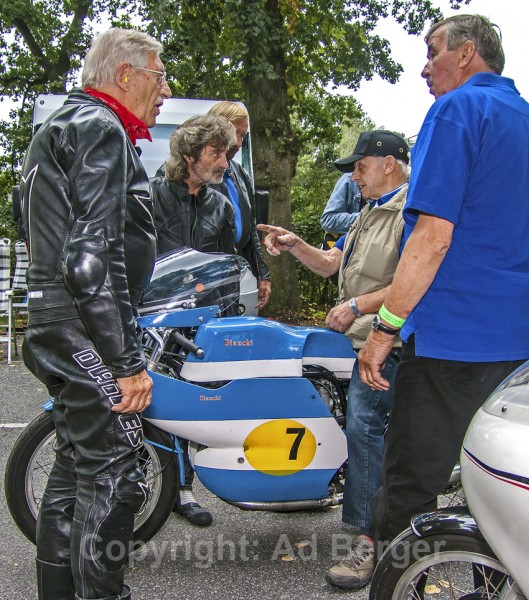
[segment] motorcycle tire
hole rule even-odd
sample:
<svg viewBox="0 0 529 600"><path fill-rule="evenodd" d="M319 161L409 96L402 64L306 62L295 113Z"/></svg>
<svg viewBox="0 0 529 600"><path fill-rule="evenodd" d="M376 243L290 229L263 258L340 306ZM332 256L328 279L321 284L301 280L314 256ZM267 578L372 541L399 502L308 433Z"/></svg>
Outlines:
<svg viewBox="0 0 529 600"><path fill-rule="evenodd" d="M433 535L419 539L410 528L388 547L382 556L376 567L370 587L370 600L391 600L433 598L440 600L471 599L476 600L495 599L499 597L500 591L509 577L508 571L498 560L486 542L480 539L462 534Z"/></svg>
<svg viewBox="0 0 529 600"><path fill-rule="evenodd" d="M34 544L36 539L36 521L39 507L54 458L55 425L50 411L46 411L33 420L24 430L15 443L10 453L5 470L5 493L7 505L14 521L23 534ZM150 492L149 499L140 513L136 514L134 526L134 541L146 543L159 531L170 515L175 501L178 487L178 464L174 454L146 442L140 454L140 464L144 470ZM172 447L170 436L144 420L143 425L145 439L167 447Z"/></svg>

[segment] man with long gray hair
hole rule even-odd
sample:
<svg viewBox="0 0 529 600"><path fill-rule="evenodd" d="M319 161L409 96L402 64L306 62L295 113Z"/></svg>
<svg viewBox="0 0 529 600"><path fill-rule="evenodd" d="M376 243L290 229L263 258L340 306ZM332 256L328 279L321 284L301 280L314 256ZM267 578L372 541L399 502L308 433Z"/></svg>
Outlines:
<svg viewBox="0 0 529 600"><path fill-rule="evenodd" d="M186 246L204 252L214 252L235 253L235 230L234 209L224 195L208 187L208 185L221 183L227 165L226 152L236 141L234 128L225 117L214 115L202 115L189 118L170 136L170 156L165 164L165 176L154 177L151 182L155 203L155 222L158 238L158 254Z"/></svg>
<svg viewBox="0 0 529 600"><path fill-rule="evenodd" d="M188 118L170 137L170 155L165 164L165 176L160 175L150 180L155 204L155 224L157 232L157 250L159 254L184 247L189 247L202 252L216 252L235 254L235 210L226 196L211 188L208 184L219 184L228 166L226 153L236 142L235 128L226 118L218 115L204 115ZM189 461L187 440L179 439L184 452L185 478L175 502L174 511L186 518L191 523L198 526L209 526L212 522L212 515L197 502L192 493L194 473ZM223 315L237 314L229 312L233 307L228 307Z"/></svg>
<svg viewBox="0 0 529 600"><path fill-rule="evenodd" d="M155 255L155 234L149 181L135 148L137 138L150 138L148 128L154 125L164 99L171 97L160 56L162 46L150 36L137 31L114 28L96 38L87 54L82 75L83 90L74 89L65 102L38 130L26 154L21 180L24 225L30 257L28 275L29 321L23 347L24 364L44 383L54 400L53 413L57 437L55 460L39 512L37 528L37 561L38 596L40 600L131 599L130 588L124 584L123 568L132 539L134 515L144 504L148 488L138 459L142 444L141 411L150 404L152 381L148 375L136 323L136 307L153 271Z"/></svg>

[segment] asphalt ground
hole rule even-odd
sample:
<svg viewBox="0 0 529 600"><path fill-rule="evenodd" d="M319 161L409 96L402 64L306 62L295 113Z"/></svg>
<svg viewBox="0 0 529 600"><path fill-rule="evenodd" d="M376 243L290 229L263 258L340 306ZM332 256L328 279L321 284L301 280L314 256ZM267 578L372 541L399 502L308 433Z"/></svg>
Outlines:
<svg viewBox="0 0 529 600"><path fill-rule="evenodd" d="M332 587L325 582L325 572L334 562L345 556L349 532L341 525L341 508L291 513L271 513L243 511L221 501L197 483L194 487L197 500L212 512L214 519L213 525L207 528L196 528L174 513L153 540L130 557L125 580L132 586L134 600L323 600L341 598L368 599L368 588L357 592L350 592ZM18 358L8 367L4 356L0 361L0 462L3 474L8 455L24 424L39 414L41 405L47 400L46 390L26 369ZM2 476L0 502L0 600L16 600L37 598L34 565L35 548L17 529L6 506Z"/></svg>

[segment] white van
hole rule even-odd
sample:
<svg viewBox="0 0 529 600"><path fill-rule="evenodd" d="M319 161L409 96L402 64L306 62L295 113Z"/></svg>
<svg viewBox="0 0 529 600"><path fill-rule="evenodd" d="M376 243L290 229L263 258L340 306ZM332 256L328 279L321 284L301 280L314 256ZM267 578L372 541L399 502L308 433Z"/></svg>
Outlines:
<svg viewBox="0 0 529 600"><path fill-rule="evenodd" d="M164 101L154 127L150 129L152 143L144 139L138 140L137 144L141 149L141 159L149 177L153 177L158 169L167 159L169 150L169 138L173 131L186 120L195 115L207 113L212 106L218 102L217 100L171 98ZM37 97L34 105L33 122L34 131L56 110L63 104L67 97L66 95L52 94L44 94ZM253 171L251 145L251 133L244 138L242 150L235 156L235 160L241 163L253 180Z"/></svg>
<svg viewBox="0 0 529 600"><path fill-rule="evenodd" d="M194 115L207 113L212 106L218 102L217 100L170 98L164 102L154 127L150 129L152 142L143 139L136 141L141 150L140 158L149 177L153 177L169 156L169 139L174 130L186 120ZM61 107L68 95L50 94L44 94L37 97L34 105L33 126L34 131L56 110ZM257 300L256 278L249 271L246 278L241 283L240 303L244 306L246 315L258 314L255 308ZM243 165L253 181L253 172L250 129L248 134L244 139L242 148L233 159ZM256 192L257 212L257 222L267 222L268 202L268 193L263 191Z"/></svg>

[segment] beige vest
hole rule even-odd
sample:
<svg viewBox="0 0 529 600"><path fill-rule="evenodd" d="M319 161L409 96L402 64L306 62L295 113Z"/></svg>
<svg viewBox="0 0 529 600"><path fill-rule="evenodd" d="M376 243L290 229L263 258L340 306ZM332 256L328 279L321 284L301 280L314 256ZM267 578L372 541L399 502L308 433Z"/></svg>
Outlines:
<svg viewBox="0 0 529 600"><path fill-rule="evenodd" d="M369 205L364 207L348 232L345 242L339 276L340 302L383 288L392 282L399 258L399 251L404 223L402 215L402 209L405 203L408 186L407 183L393 198L383 205L369 211ZM370 313L356 319L345 333L353 342L353 348L362 348L370 331L374 313ZM394 348L402 345L399 337L395 336ZM350 247L353 248L349 256Z"/></svg>

